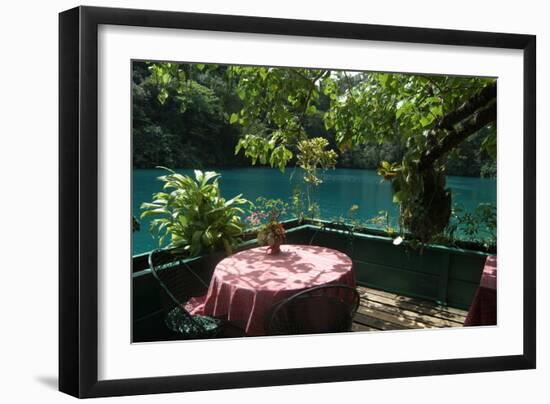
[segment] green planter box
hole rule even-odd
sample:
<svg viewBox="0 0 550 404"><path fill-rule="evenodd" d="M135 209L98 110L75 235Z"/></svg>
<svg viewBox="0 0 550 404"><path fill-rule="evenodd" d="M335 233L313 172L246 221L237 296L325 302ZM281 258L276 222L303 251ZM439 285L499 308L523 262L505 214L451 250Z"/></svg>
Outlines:
<svg viewBox="0 0 550 404"><path fill-rule="evenodd" d="M345 231L309 226L315 244L341 250L352 257L356 273L357 282L362 285L403 295L431 300L445 305L468 310L480 280L487 254L483 252L434 245L425 247L422 252L410 248L405 245L395 246L389 237L360 233L355 233L352 237Z"/></svg>
<svg viewBox="0 0 550 404"><path fill-rule="evenodd" d="M286 222L287 232L287 243L320 245L342 251L352 258L358 284L407 296L422 298L450 306L468 310L479 282L487 254L477 251L439 246L428 246L421 252L402 245L394 246L391 238L375 234L355 233L351 237L349 232L311 223L300 225L295 220ZM133 257L133 340L136 342L162 339L161 330L165 328L162 322L162 309L159 286L147 265L147 253ZM178 261L173 263L187 273L190 296L200 296L207 292L188 270L190 268L205 280L209 282L215 267L226 255L222 252ZM256 240L252 239L241 244L236 250L241 250L257 246Z"/></svg>

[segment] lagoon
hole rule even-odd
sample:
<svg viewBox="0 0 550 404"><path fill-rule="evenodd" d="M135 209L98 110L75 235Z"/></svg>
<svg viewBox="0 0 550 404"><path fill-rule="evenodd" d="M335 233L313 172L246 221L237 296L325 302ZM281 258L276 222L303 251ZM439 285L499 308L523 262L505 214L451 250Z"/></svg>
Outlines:
<svg viewBox="0 0 550 404"><path fill-rule="evenodd" d="M332 220L341 216L345 218L352 204L357 204L356 218L362 221L374 217L381 211L387 211L395 221L398 216L398 206L392 202L391 188L389 182L382 182L375 170L337 168L322 174L323 183L315 190L314 199L320 206L321 219ZM214 169L221 174L220 185L222 196L228 199L239 194L252 201L261 196L271 199L280 198L290 203L294 187L302 185L300 170L288 169L283 173L277 169L267 168L237 168L235 169ZM496 203L496 180L483 178L448 176L446 185L452 189L453 205L460 204L468 211L473 211L481 202ZM152 194L161 190L162 184L157 178L166 172L160 169L133 169L132 214L138 219L140 215L140 205L144 202L150 202ZM145 219L141 222L141 230L133 234L132 251L133 255L149 251L156 247L157 243L149 234L149 220ZM193 175L193 169L175 170L182 174Z"/></svg>

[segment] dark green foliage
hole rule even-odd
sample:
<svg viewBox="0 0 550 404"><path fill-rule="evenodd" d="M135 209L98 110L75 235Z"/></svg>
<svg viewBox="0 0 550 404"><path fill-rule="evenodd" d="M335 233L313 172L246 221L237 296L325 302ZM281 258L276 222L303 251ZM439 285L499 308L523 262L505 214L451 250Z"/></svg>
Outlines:
<svg viewBox="0 0 550 404"><path fill-rule="evenodd" d="M381 144L357 145L341 153L338 166L348 168L378 169L383 161L401 161L403 154L401 142L397 141L393 143L389 142Z"/></svg>
<svg viewBox="0 0 550 404"><path fill-rule="evenodd" d="M494 131L494 128L486 128L470 138L463 143L449 155L446 161L446 175L492 178L496 176L496 163L483 148L482 144L489 132ZM392 142L387 142L380 144L356 145L350 149L341 153L338 162L338 167L352 168L375 169L379 168L382 161L401 161L403 156L403 148L399 140Z"/></svg>
<svg viewBox="0 0 550 404"><path fill-rule="evenodd" d="M289 204L281 199L270 199L263 197L259 197L253 202L251 202L245 220L248 227L252 229L257 228L268 223L272 215L274 215L275 220L280 221L286 216L290 208Z"/></svg>
<svg viewBox="0 0 550 404"><path fill-rule="evenodd" d="M151 168L159 165L182 168L248 166L252 161L241 152L235 155L234 150L238 142L247 132L257 134L270 129L255 121L250 121L246 127L237 124L242 118L240 112L246 101L246 93L239 90L237 72L228 72L228 67L215 65L170 64L133 62L133 165L137 168ZM287 83L301 84L296 91L287 90L294 96L285 100L286 107L274 114L272 119L283 127L284 118L293 113L301 118L306 138L323 137L329 140L329 149L338 150L335 128L326 128L326 120L331 104L330 95L335 91L345 92L347 85L359 86L364 75L346 76L342 74L337 78L326 80L325 92L312 91L307 106L316 106L307 111L301 110L293 111L299 103L293 99L305 101L309 93L300 80L307 81L298 74L304 74L308 69L301 69L296 73L285 73L280 68L280 77L273 73L258 68L256 72L245 69L239 70L260 79L262 75L273 86L285 78ZM402 139L397 136L386 136L383 142L358 143L340 152L336 167L374 169L379 167L382 161L399 161L403 158L404 148ZM447 175L482 176L495 176L496 168L485 149L495 145L490 142L483 143L487 137L487 132L466 141L447 160ZM276 144L271 147L266 143L266 157L256 161L262 165L269 165L274 151L273 162L294 165L296 150L294 145L277 149ZM251 100L273 101L267 92L262 94L259 87L251 87ZM251 104L260 120L262 109ZM378 80L388 75L378 75L373 78ZM405 110L408 104L401 104L401 110ZM385 81L386 87L393 83Z"/></svg>
<svg viewBox="0 0 550 404"><path fill-rule="evenodd" d="M132 91L133 95L133 165L137 168L151 168L159 165L182 168L194 168L224 166L249 165L248 161L234 155L234 149L241 130L228 122L228 111L240 109L240 103L226 79L225 68L216 66L202 71L194 65L173 65L185 71L180 80L174 79L169 75L160 87L158 82L165 77L164 73L150 68L156 66L143 62L134 62Z"/></svg>
<svg viewBox="0 0 550 404"><path fill-rule="evenodd" d="M399 177L393 184L395 190L394 199L399 195L401 219L402 227L411 233L423 243L429 242L432 237L442 232L449 222L451 211L451 192L446 187L445 170L440 167L432 167L419 171L415 169L408 171L407 175ZM405 177L410 178L405 181Z"/></svg>
<svg viewBox="0 0 550 404"><path fill-rule="evenodd" d="M497 234L497 214L496 205L489 203L482 203L472 212L467 211L461 206L455 206L452 213L451 219L443 235L446 240L441 240L451 245L458 240L474 240L482 245L488 250L496 248Z"/></svg>
<svg viewBox="0 0 550 404"><path fill-rule="evenodd" d="M195 178L182 175L167 169L168 174L158 178L164 183L162 192L154 193L152 203L143 203L141 207L142 211L141 218L153 217L150 227L150 231L153 237L158 239L159 246L164 246L164 239L168 240L167 248L172 248L191 256L215 252L223 247L229 256L239 241L244 229L240 216L244 213L243 206L248 204L247 200L238 195L229 200L224 199L221 195L218 183L219 175L215 172L203 172L195 169Z"/></svg>
<svg viewBox="0 0 550 404"><path fill-rule="evenodd" d="M467 176L478 177L496 177L496 163L495 159L491 157L482 145L487 138L496 132L494 126L490 126L483 129L464 142L451 153L447 159L446 165L447 171L447 175Z"/></svg>

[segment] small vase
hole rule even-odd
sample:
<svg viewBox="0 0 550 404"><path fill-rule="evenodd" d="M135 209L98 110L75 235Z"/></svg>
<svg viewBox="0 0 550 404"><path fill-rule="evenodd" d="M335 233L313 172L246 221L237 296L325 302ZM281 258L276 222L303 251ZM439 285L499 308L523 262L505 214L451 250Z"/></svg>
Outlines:
<svg viewBox="0 0 550 404"><path fill-rule="evenodd" d="M281 251L280 246L282 245L279 243L277 243L270 246L269 246L267 250L270 255L275 255L280 253Z"/></svg>

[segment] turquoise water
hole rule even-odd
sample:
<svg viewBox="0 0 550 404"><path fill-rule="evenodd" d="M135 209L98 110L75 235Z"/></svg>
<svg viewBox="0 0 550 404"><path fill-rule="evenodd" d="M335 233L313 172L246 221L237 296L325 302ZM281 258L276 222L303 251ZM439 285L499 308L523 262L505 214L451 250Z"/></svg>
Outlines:
<svg viewBox="0 0 550 404"><path fill-rule="evenodd" d="M365 220L377 215L382 210L388 211L393 218L398 218L398 208L392 201L390 184L381 181L375 170L345 169L334 169L323 174L323 182L317 189L313 198L319 203L321 218L329 220L346 215L352 204L357 204L359 208L356 213L356 219ZM220 185L222 195L227 199L239 194L252 201L261 196L268 198L279 198L290 202L293 188L301 183L299 172L287 169L285 173L269 168L241 168L237 169L215 169L221 174ZM462 204L466 210L473 210L482 202L496 203L496 180L468 177L458 177L448 176L447 185L452 189L453 204ZM151 195L161 190L162 183L156 178L166 172L159 169L134 169L133 174L133 193L132 208L134 217L139 218L141 202L151 202ZM133 233L133 254L145 252L157 246L149 234L149 222L143 219L140 231ZM193 175L193 169L176 170L183 174Z"/></svg>

